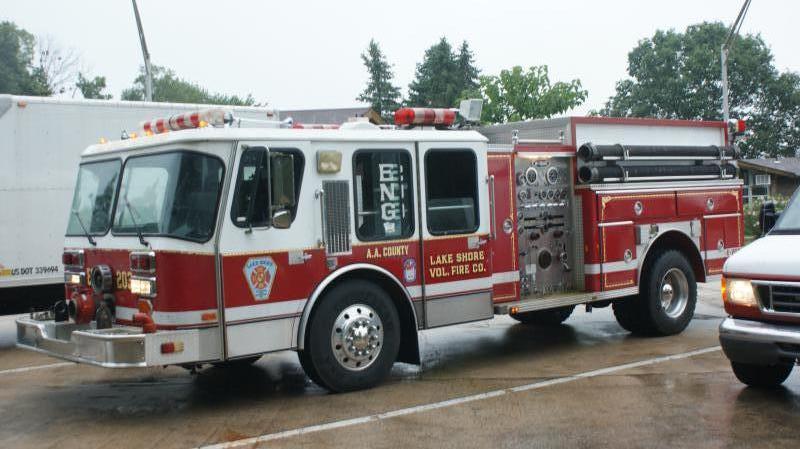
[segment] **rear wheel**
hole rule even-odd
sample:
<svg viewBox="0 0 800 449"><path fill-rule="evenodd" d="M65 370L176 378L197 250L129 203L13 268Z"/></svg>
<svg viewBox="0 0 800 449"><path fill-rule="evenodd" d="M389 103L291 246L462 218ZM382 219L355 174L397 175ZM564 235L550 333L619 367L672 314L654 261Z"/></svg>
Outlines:
<svg viewBox="0 0 800 449"><path fill-rule="evenodd" d="M793 368L793 364L763 365L758 365L735 362L731 361L731 366L736 377L743 383L752 387L767 388L775 387L783 383L789 376Z"/></svg>
<svg viewBox="0 0 800 449"><path fill-rule="evenodd" d="M310 318L305 350L300 355L301 362L312 380L334 392L351 391L372 387L387 377L399 351L400 329L398 314L388 294L370 281L352 280L336 286L322 298Z"/></svg>
<svg viewBox="0 0 800 449"><path fill-rule="evenodd" d="M524 324L527 324L543 326L555 326L561 324L571 315L575 308L574 304L573 306L568 306L546 310L520 313L509 315L514 319Z"/></svg>
<svg viewBox="0 0 800 449"><path fill-rule="evenodd" d="M675 250L666 250L653 255L644 267L638 296L614 303L615 316L622 327L636 334L662 336L678 334L686 328L694 315L697 291L695 276L691 266L683 254Z"/></svg>

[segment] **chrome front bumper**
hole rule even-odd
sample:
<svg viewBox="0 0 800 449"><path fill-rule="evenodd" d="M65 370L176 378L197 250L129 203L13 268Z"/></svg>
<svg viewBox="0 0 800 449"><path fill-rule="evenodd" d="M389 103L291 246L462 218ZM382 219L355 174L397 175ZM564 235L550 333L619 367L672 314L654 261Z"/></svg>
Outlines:
<svg viewBox="0 0 800 449"><path fill-rule="evenodd" d="M51 319L38 319L34 317L17 318L17 347L76 362L111 368L124 368L197 363L203 361L213 361L219 358L217 328L200 330L196 329L166 331L144 334L139 327L117 325L107 329L96 329L94 323L81 325L70 322L56 322ZM180 347L180 351L164 353L161 345L165 343L171 343Z"/></svg>
<svg viewBox="0 0 800 449"><path fill-rule="evenodd" d="M726 318L720 325L719 329L721 346L727 357L734 362L768 365L793 361L800 359L800 325L791 325L777 324L731 318Z"/></svg>

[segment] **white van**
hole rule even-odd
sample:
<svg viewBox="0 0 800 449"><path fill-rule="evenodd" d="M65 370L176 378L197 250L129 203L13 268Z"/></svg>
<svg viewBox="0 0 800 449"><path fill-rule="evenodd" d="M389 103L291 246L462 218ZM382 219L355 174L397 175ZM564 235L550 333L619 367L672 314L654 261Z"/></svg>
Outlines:
<svg viewBox="0 0 800 449"><path fill-rule="evenodd" d="M737 378L746 384L759 387L777 386L785 381L800 358L800 189L797 190L782 213L775 213L774 205L767 203L761 208L760 223L765 235L742 249L727 260L723 268L722 293L725 309L729 316L720 326L720 342Z"/></svg>

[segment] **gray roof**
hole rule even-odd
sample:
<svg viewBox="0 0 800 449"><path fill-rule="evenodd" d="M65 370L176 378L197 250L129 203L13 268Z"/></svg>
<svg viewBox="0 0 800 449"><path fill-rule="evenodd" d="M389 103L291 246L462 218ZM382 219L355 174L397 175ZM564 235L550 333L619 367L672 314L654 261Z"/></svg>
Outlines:
<svg viewBox="0 0 800 449"><path fill-rule="evenodd" d="M743 159L738 161L740 168L749 169L755 171L761 171L773 173L778 175L794 177L800 177L800 158L796 157L779 157L781 158L753 159Z"/></svg>
<svg viewBox="0 0 800 449"><path fill-rule="evenodd" d="M353 117L363 117L370 113L371 109L368 105L363 107L327 109L286 110L280 110L281 118L285 119L289 117L293 118L294 123L307 124L341 124L346 122Z"/></svg>

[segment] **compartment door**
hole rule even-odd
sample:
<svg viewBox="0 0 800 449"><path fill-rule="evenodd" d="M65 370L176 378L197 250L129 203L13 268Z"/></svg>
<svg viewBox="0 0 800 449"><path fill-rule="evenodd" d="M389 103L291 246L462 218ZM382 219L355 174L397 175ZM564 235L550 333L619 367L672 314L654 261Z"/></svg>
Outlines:
<svg viewBox="0 0 800 449"><path fill-rule="evenodd" d="M636 244L633 221L601 223L599 230L601 244L601 285L603 291L614 290L636 286L637 281L637 264Z"/></svg>
<svg viewBox="0 0 800 449"><path fill-rule="evenodd" d="M710 215L704 217L704 234L703 238L705 265L706 271L708 275L721 274L723 265L727 258L738 250L742 246L743 240L743 233L742 216L739 212L730 214Z"/></svg>
<svg viewBox="0 0 800 449"><path fill-rule="evenodd" d="M517 238L515 230L517 229L514 199L514 168L513 153L497 153L488 155L489 181L491 223L491 237L490 246L492 265L493 300L495 303L519 300L519 280Z"/></svg>

